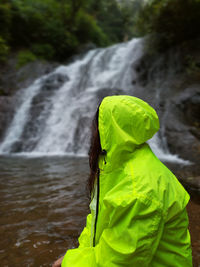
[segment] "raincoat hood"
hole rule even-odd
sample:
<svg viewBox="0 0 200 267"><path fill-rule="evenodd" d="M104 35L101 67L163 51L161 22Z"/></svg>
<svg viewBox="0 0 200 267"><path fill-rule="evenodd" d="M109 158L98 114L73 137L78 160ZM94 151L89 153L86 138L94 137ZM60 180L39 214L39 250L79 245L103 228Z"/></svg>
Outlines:
<svg viewBox="0 0 200 267"><path fill-rule="evenodd" d="M159 129L159 121L155 110L142 100L131 96L113 96L104 98L99 108L99 116L98 125L102 150L107 151L99 158L99 169L90 206L91 213L87 216L86 225L79 238L79 248L68 250L62 262L62 267L116 267L135 266L150 267L171 266L192 267L191 245L186 208L189 198L188 194L173 174L154 154L146 141L152 137Z"/></svg>
<svg viewBox="0 0 200 267"><path fill-rule="evenodd" d="M138 98L130 96L124 95L119 96L109 96L104 98L99 108L99 126L100 139L102 150L105 150L107 152L106 161L107 163L106 170L115 168L124 161L130 156L130 153L133 153L135 149L139 148L141 144L145 143L148 140L159 130L159 120L157 115L154 109L148 104L142 100ZM102 166L100 162L101 168Z"/></svg>

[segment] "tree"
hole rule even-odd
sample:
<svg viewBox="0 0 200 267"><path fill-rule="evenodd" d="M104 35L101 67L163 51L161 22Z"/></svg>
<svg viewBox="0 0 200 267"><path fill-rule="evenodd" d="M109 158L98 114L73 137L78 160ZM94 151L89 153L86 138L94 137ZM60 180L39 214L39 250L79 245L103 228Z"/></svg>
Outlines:
<svg viewBox="0 0 200 267"><path fill-rule="evenodd" d="M154 34L154 38L153 43L156 48L161 51L168 49L168 48L181 43L188 40L199 38L200 34L200 1L198 0L159 0L153 0L145 5L143 9L140 12L136 22L136 26L139 34L142 35L150 34Z"/></svg>

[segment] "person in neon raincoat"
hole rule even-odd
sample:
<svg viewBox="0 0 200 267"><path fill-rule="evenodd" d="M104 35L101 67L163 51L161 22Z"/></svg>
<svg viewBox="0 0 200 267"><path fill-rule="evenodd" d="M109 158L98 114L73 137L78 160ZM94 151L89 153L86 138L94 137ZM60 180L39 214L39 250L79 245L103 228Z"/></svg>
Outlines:
<svg viewBox="0 0 200 267"><path fill-rule="evenodd" d="M98 158L98 170L95 176L93 195L90 207L91 212L87 217L86 226L79 238L79 247L75 249L70 249L60 261L62 267L93 267L97 266L110 267L124 266L147 267L159 267L164 266L173 267L191 267L192 263L190 235L188 229L188 219L186 208L189 198L188 194L173 174L154 154L146 142L159 130L159 119L154 109L143 100L130 96L112 96L104 98L99 107L98 114L98 128L102 153ZM57 261L54 266L61 266Z"/></svg>

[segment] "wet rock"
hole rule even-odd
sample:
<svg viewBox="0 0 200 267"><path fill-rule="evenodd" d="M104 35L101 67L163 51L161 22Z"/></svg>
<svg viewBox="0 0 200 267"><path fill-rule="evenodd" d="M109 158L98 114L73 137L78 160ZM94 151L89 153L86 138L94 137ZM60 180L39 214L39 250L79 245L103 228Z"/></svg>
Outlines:
<svg viewBox="0 0 200 267"><path fill-rule="evenodd" d="M184 158L187 158L197 163L200 162L200 109L200 85L195 85L187 88L175 96L171 100L171 104L170 109L167 114L165 120L165 133L167 137L169 147L172 152L180 155Z"/></svg>
<svg viewBox="0 0 200 267"><path fill-rule="evenodd" d="M15 112L15 110L18 105L18 95L19 89L28 87L36 79L48 73L53 71L53 69L59 64L55 63L52 63L36 61L28 64L17 70L15 66L16 64L16 58L12 57L5 66L1 66L0 75L0 93L4 95L0 97L0 142L3 140L6 130L12 119ZM50 76L46 81L46 85L44 85L44 90L50 91L55 89L64 83L67 79L69 78L63 75L55 75ZM39 105L40 99L33 99L36 101ZM53 78L55 80L53 83Z"/></svg>
<svg viewBox="0 0 200 267"><path fill-rule="evenodd" d="M89 124L90 124L91 120L91 118L89 117L84 116L84 117L79 118L76 129L74 135L74 140L73 144L74 144L72 152L73 150L76 154L76 152L81 151L82 147L86 145L86 141L89 145L89 141L90 137L88 133ZM87 125L88 127L86 127Z"/></svg>
<svg viewBox="0 0 200 267"><path fill-rule="evenodd" d="M187 123L187 124L198 127L199 126L200 128L200 84L198 85L194 85L190 87L185 89L176 100L176 104L179 109L184 113L184 117Z"/></svg>
<svg viewBox="0 0 200 267"><path fill-rule="evenodd" d="M14 107L15 105L15 101L14 97L4 96L0 96L0 142L3 139L4 135L5 132L14 115L14 111L15 111Z"/></svg>
<svg viewBox="0 0 200 267"><path fill-rule="evenodd" d="M32 62L22 67L18 70L16 68L16 61L17 61L15 57L9 59L7 64L5 66L1 67L0 76L0 86L5 94L11 96L9 95L14 95L19 89L28 87L29 85L33 83L34 80L40 77L53 71L58 65L57 63L52 63L37 61Z"/></svg>
<svg viewBox="0 0 200 267"><path fill-rule="evenodd" d="M93 43L86 43L88 44L83 44L79 49L78 53L80 54L84 54L88 52L90 50L95 49L98 47Z"/></svg>
<svg viewBox="0 0 200 267"><path fill-rule="evenodd" d="M190 176L188 177L184 180L189 186L190 184L191 189L193 187L198 188L198 189L200 193L200 176L194 177Z"/></svg>
<svg viewBox="0 0 200 267"><path fill-rule="evenodd" d="M10 150L11 153L16 153L21 152L22 146L22 142L20 141L16 141L12 146Z"/></svg>
<svg viewBox="0 0 200 267"><path fill-rule="evenodd" d="M58 73L53 73L53 74L48 77L48 78L44 80L42 88L42 91L50 91L58 89L66 82L69 81L69 77L66 75Z"/></svg>
<svg viewBox="0 0 200 267"><path fill-rule="evenodd" d="M148 102L155 108L159 115L161 128L160 131L160 136L166 140L169 149L171 153L179 155L181 158L192 161L197 165L199 165L200 159L200 76L196 69L189 69L190 65L186 64L186 58L188 58L188 53L192 54L194 58L200 58L199 49L196 44L192 50L188 48L188 50L179 46L174 48L162 54L146 54L140 59L136 63L133 68L137 73L136 81L135 82L137 86L134 91L134 95L139 97Z"/></svg>

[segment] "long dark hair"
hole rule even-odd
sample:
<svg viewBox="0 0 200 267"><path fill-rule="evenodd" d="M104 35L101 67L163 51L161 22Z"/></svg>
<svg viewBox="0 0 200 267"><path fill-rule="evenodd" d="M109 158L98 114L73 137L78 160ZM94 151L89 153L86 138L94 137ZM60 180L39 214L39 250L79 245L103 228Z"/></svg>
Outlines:
<svg viewBox="0 0 200 267"><path fill-rule="evenodd" d="M98 108L92 122L91 133L91 139L89 153L89 158L90 174L88 180L88 187L90 194L90 196L93 190L95 178L97 174L98 170L98 160L102 150L101 148L99 132L98 128L98 124L99 108Z"/></svg>

